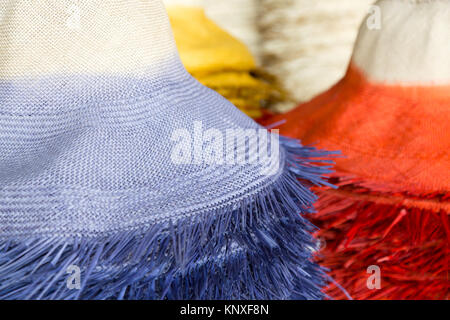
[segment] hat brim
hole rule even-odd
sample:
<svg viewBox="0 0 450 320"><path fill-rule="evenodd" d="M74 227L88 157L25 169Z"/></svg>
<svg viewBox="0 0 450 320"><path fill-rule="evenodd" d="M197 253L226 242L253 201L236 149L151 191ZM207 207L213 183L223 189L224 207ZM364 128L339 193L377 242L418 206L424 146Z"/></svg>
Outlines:
<svg viewBox="0 0 450 320"><path fill-rule="evenodd" d="M448 94L450 86L430 86L426 87L376 84L370 82L356 66L352 65L344 79L328 91L309 102L286 114L270 119L273 123L286 120L280 127L280 132L284 135L301 139L306 144L316 143L321 147L342 151L344 157L337 159L336 170L349 175L354 175L360 178L418 194L431 191L444 192L450 190L450 182L447 175L441 173L447 172L450 164L449 152L450 138L448 134L450 119L448 108L450 101Z"/></svg>

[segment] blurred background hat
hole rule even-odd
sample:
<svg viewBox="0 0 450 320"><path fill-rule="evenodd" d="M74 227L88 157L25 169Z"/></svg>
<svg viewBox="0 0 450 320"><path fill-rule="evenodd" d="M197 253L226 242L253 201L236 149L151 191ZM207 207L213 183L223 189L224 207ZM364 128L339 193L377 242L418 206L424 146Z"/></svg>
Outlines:
<svg viewBox="0 0 450 320"><path fill-rule="evenodd" d="M450 145L450 42L450 1L421 1L381 0L376 3L377 13L362 24L350 66L344 78L331 89L287 114L270 119L267 123L285 122L280 128L282 134L300 139L308 144L317 142L319 147L342 151L344 157L337 159L336 172L329 180L340 186L339 190L328 190L321 193L315 223L324 229L318 234L328 241L322 257L323 265L330 268L337 282L344 286L355 299L448 299L448 247L450 239L449 215L450 167L449 149ZM381 267L381 290L370 290L367 286L367 268L372 265ZM331 288L331 295L339 298L344 296L337 288Z"/></svg>
<svg viewBox="0 0 450 320"><path fill-rule="evenodd" d="M287 99L286 94L282 91L275 78L257 66L256 60L246 45L217 25L207 14L217 6L207 1L177 0L165 0L178 49L182 61L189 73L206 86L218 92L251 117L258 119L269 113L268 108L272 105ZM219 10L217 9L213 11L215 17ZM232 29L236 32L237 25Z"/></svg>
<svg viewBox="0 0 450 320"><path fill-rule="evenodd" d="M263 67L276 76L293 99L276 104L273 109L279 112L285 112L291 110L300 102L305 102L325 91L338 82L344 75L351 57L353 46L355 42L359 25L375 0L260 0L258 8L259 12L257 22L260 33L260 47L258 52Z"/></svg>

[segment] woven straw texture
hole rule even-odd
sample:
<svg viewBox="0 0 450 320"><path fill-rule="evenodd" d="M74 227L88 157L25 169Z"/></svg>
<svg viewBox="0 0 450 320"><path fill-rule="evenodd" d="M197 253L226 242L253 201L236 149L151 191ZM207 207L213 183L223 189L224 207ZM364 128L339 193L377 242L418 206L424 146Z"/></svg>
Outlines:
<svg viewBox="0 0 450 320"><path fill-rule="evenodd" d="M450 240L450 160L448 151L450 147L450 91L449 42L450 0L382 0L375 3L381 10L381 29L368 31L366 24L362 25L351 64L344 79L320 96L284 115L273 118L269 122L286 121L281 127L281 134L303 139L306 143L317 142L320 147L342 150L343 156L336 161L337 172L330 175L330 181L339 186L338 190L321 190L314 222L322 229L316 234L327 243L318 257L321 264L331 270L331 275L356 299L449 299L449 275L448 252ZM373 291L368 288L368 266L379 266L381 285ZM332 286L326 291L334 298L346 298L339 288Z"/></svg>
<svg viewBox="0 0 450 320"><path fill-rule="evenodd" d="M290 136L301 137L307 143L319 142L323 146L344 152L348 157L337 160L337 168L341 171L353 174L377 183L394 184L397 188L420 192L429 191L450 191L449 176L441 174L448 171L450 159L447 151L450 146L448 134L450 120L449 105L450 66L448 61L449 43L443 40L449 38L448 23L450 14L448 1L392 1L377 2L382 11L381 30L369 30L365 23L362 24L352 63L344 79L327 92L289 113L270 120L271 122L289 119L282 132ZM434 32L425 32L425 24Z"/></svg>
<svg viewBox="0 0 450 320"><path fill-rule="evenodd" d="M194 154L205 146L195 142L202 135L193 128L196 120L204 130L213 129L224 136L227 130L262 128L218 94L203 86L188 74L179 59L168 18L161 0L120 0L40 1L16 0L0 3L2 18L0 29L0 299L240 299L318 299L322 298L323 272L310 260L315 244L310 235L312 227L299 213L309 213L316 198L309 188L311 184L321 185L321 175L329 170L313 166L309 158L317 159L325 154L312 148L304 148L296 141L282 139L280 153L265 161L228 164L196 160L191 164L176 164L171 157L174 145L173 131L182 129L194 134ZM66 287L66 269L73 264L82 270L82 281L77 291ZM235 143L224 147L224 155L236 154ZM250 155L257 154L258 144L248 143L247 150ZM237 136L238 143L245 144L245 131Z"/></svg>
<svg viewBox="0 0 450 320"><path fill-rule="evenodd" d="M1 92L2 108L2 136L1 177L3 194L14 201L15 206L22 206L34 200L27 197L27 190L34 190L32 196L47 196L52 208L68 208L73 214L58 210L73 222L67 226L74 232L106 232L127 221L142 225L175 214L182 216L206 206L212 209L219 207L222 202L235 197L237 203L250 185L262 188L274 179L255 175L259 168L255 166L239 166L226 171L224 167L198 166L182 167L171 164L171 132L178 128L190 128L195 120L202 121L207 129L257 128L256 124L244 116L231 105L203 87L185 73L178 59L172 37L162 36L171 34L168 21L157 1L151 1L149 5L136 3L136 13L122 11L130 6L108 6L114 16L142 17L141 25L137 26L146 42L134 41L126 27L118 21L116 28L103 10L97 9L96 3L83 2L80 11L95 15L95 26L82 28L75 44L68 44L71 32L60 20L65 21L65 7L36 7L20 0L21 8L11 8L15 30L5 30L2 34L2 74L4 79ZM38 235L45 229L54 229L48 222L62 223L45 216L30 218L27 227ZM105 40L103 50L92 50L90 44L112 30L120 30L116 44ZM8 235L17 235L14 224L23 221L25 212L9 215ZM89 202L91 218L84 216L86 201L78 201L86 197L95 197ZM19 43L33 38L37 41L28 42L21 55L16 54ZM142 205L145 200L146 212L130 212L129 208ZM104 200L116 203L106 211L101 207ZM22 26L30 23L27 12L37 19L29 29ZM126 42L126 54L113 50ZM35 64L27 66L28 57L34 57ZM55 37L43 37L48 28ZM225 111L220 118L216 116L218 108ZM25 74L35 76L28 81L24 79ZM143 77L143 71L153 70ZM125 219L131 213L134 219ZM180 208L180 203L186 204L185 208ZM36 209L30 206L30 214ZM136 59L142 54L143 59ZM45 214L55 215L49 211Z"/></svg>

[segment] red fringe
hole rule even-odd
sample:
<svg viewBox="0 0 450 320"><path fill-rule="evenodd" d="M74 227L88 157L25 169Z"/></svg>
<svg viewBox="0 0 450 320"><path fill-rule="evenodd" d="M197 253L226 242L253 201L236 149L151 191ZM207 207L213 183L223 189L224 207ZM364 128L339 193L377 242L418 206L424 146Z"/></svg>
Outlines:
<svg viewBox="0 0 450 320"><path fill-rule="evenodd" d="M324 241L325 245L316 258L325 267L330 269L330 275L356 299L422 300L449 299L450 286L449 273L450 215L443 210L438 211L406 206L402 204L389 204L358 198L362 194L371 194L370 189L362 190L360 186L349 184L342 187L340 191L329 190L319 191L320 199L317 205L318 212L312 221L322 230L315 235ZM368 289L367 281L371 274L366 271L371 264L381 268L381 289ZM335 299L346 299L344 293L333 284L326 289L326 294ZM355 197L349 196L353 190ZM390 197L388 193L383 197ZM444 196L438 195L440 200ZM448 198L448 193L444 198Z"/></svg>

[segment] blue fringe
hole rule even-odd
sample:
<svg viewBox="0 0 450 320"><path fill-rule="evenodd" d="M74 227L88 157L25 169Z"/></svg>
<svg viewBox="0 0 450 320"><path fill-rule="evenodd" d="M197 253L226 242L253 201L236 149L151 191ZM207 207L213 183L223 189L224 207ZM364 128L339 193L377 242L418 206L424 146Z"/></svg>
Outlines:
<svg viewBox="0 0 450 320"><path fill-rule="evenodd" d="M312 261L316 244L310 233L315 229L301 214L311 214L316 197L310 190L311 185L329 185L322 178L324 174L329 173L333 162L321 159L335 155L333 153L320 151L312 147L304 147L296 140L281 138L281 143L287 152L287 168L276 184L242 202L238 208L228 206L216 211L146 227L146 231L132 230L101 238L61 238L31 239L24 241L0 240L0 299L200 299L221 300L244 299L324 299L321 289L328 281L323 270ZM70 289L66 285L68 274L67 269L71 264L81 268L81 289ZM305 183L298 184L298 178Z"/></svg>

